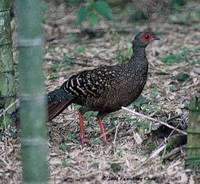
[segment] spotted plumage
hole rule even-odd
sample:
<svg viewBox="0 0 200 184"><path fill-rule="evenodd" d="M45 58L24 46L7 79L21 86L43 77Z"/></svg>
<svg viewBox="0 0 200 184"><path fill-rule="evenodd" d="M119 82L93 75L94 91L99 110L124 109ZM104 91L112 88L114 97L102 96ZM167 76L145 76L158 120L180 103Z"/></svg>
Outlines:
<svg viewBox="0 0 200 184"><path fill-rule="evenodd" d="M60 88L53 91L48 94L48 115L49 121L61 113L66 107L72 103L78 104L82 106L79 112L80 118L81 140L83 142L84 133L83 128L83 118L81 114L87 111L98 111L98 121L102 134L104 134L103 126L99 118L108 113L118 110L123 106L127 106L137 98L141 93L143 89L147 79L148 63L145 52L145 48L149 43L157 38L155 34L151 32L140 32L135 38L132 43L132 46L134 54L126 64L117 65L111 66L101 66L98 68L91 70L83 71L75 75L72 75ZM107 143L107 139L105 135L103 135L104 142Z"/></svg>
<svg viewBox="0 0 200 184"><path fill-rule="evenodd" d="M112 81L116 78L116 74L117 75L115 70L110 70L113 68L109 66L100 66L102 67L92 70L90 70L84 71L78 74L71 76L63 85L64 90L65 90L78 97L100 97L100 96L106 88L108 88L112 83Z"/></svg>

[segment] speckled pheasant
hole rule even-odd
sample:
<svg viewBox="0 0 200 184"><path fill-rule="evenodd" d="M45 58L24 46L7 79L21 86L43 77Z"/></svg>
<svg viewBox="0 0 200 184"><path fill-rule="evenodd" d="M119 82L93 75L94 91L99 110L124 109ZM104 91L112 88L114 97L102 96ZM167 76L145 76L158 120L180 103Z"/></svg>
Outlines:
<svg viewBox="0 0 200 184"><path fill-rule="evenodd" d="M126 64L117 65L111 66L102 66L98 68L91 70L84 71L70 77L60 88L53 91L48 94L48 119L51 120L57 116L72 103L78 104L82 106L79 110L80 132L80 137L81 143L84 143L84 129L83 114L88 111L98 111L97 120L100 130L101 135L105 144L109 144L107 139L102 121L103 116L111 112L119 110L123 106L127 106L135 100L141 93L143 89L147 79L148 63L145 52L145 49L148 44L154 40L159 39L153 32L147 31L138 33L135 38L132 42L132 47L134 54Z"/></svg>

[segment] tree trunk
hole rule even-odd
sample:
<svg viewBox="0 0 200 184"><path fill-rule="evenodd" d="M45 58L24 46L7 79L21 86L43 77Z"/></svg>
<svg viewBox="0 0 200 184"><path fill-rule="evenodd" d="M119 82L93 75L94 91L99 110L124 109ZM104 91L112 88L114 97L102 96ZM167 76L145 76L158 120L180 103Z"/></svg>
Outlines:
<svg viewBox="0 0 200 184"><path fill-rule="evenodd" d="M20 120L22 132L21 142L22 144L21 148L22 154L23 180L24 183L47 183L48 172L47 157L48 152L47 145L47 140L45 123L46 119L46 101L44 80L42 68L42 64L43 52L42 48L43 44L42 33L42 9L41 0L16 0L17 35L18 54L19 66L19 75L20 97Z"/></svg>
<svg viewBox="0 0 200 184"><path fill-rule="evenodd" d="M190 103L188 108L189 110L189 120L188 133L187 152L186 163L186 167L196 170L200 171L200 96L199 98L195 97L197 98L192 99Z"/></svg>
<svg viewBox="0 0 200 184"><path fill-rule="evenodd" d="M10 23L10 13L11 1L9 0L1 0L0 3L0 115L0 127L4 127L2 125L5 127L10 124L12 120L11 115L11 113L15 111L15 105L16 93L14 79L14 69L13 65L12 46L11 28Z"/></svg>

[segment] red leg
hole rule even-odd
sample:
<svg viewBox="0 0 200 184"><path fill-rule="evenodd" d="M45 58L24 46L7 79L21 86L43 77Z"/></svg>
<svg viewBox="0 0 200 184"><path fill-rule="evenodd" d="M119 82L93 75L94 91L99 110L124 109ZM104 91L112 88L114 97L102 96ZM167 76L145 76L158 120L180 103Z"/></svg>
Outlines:
<svg viewBox="0 0 200 184"><path fill-rule="evenodd" d="M100 132L101 135L105 144L109 144L109 142L107 138L103 124L102 119L101 117L97 117L97 121L99 126Z"/></svg>
<svg viewBox="0 0 200 184"><path fill-rule="evenodd" d="M85 131L84 128L84 120L83 116L81 112L78 112L79 118L80 132L80 140L81 144L84 144Z"/></svg>

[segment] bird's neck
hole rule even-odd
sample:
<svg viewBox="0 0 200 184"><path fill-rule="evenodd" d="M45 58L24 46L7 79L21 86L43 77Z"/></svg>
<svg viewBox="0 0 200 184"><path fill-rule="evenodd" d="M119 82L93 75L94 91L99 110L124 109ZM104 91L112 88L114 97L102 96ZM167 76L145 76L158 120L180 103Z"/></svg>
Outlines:
<svg viewBox="0 0 200 184"><path fill-rule="evenodd" d="M133 56L132 57L134 61L135 62L140 61L140 62L145 60L146 62L146 56L145 47L142 47L137 45L133 43L132 47L133 51Z"/></svg>
<svg viewBox="0 0 200 184"><path fill-rule="evenodd" d="M148 67L148 62L146 56L145 47L143 47L136 45L133 43L132 50L133 48L133 54L129 62L129 65L131 65L135 68L140 67L138 68L143 68L144 70L146 69L147 71Z"/></svg>

